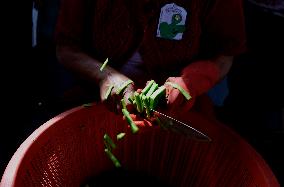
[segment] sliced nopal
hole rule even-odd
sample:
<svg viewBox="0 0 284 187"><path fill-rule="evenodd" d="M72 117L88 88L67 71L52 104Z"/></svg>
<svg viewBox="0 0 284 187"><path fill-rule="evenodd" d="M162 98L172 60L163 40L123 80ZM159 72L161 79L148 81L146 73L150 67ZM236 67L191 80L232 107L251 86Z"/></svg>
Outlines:
<svg viewBox="0 0 284 187"><path fill-rule="evenodd" d="M142 113L144 108L143 109L143 104L141 99L141 95L139 93L135 92L134 95L135 102L137 111L140 113Z"/></svg>
<svg viewBox="0 0 284 187"><path fill-rule="evenodd" d="M166 89L164 85L160 87L150 96L150 109L152 109L156 108L156 107L158 103L161 98L161 97L165 96Z"/></svg>
<svg viewBox="0 0 284 187"><path fill-rule="evenodd" d="M141 92L142 94L146 95L147 93L150 89L152 85L152 84L156 81L153 80L149 81L147 85L145 87Z"/></svg>
<svg viewBox="0 0 284 187"><path fill-rule="evenodd" d="M127 133L120 133L118 134L117 135L117 140L119 140L123 139L126 134Z"/></svg>
<svg viewBox="0 0 284 187"><path fill-rule="evenodd" d="M130 116L129 111L128 113L127 109L122 109L122 113L123 113L126 119L126 120L130 126L130 127L132 131L132 133L134 133L138 132L139 129L134 122Z"/></svg>
<svg viewBox="0 0 284 187"><path fill-rule="evenodd" d="M110 95L112 90L114 87L114 85L110 85L108 88L108 90L106 92L105 96L105 100L108 99L109 95Z"/></svg>
<svg viewBox="0 0 284 187"><path fill-rule="evenodd" d="M113 154L109 149L106 149L104 150L107 155L113 163L114 163L115 167L121 167L121 165L119 161Z"/></svg>
<svg viewBox="0 0 284 187"><path fill-rule="evenodd" d="M111 150L110 147L113 149L117 148L116 147L115 143L113 141L108 134L104 134L104 139L106 147L109 147L107 148Z"/></svg>
<svg viewBox="0 0 284 187"><path fill-rule="evenodd" d="M129 84L133 83L133 81L129 79L129 80L126 81L117 89L116 94L119 95Z"/></svg>
<svg viewBox="0 0 284 187"><path fill-rule="evenodd" d="M158 88L158 84L154 82L151 87L147 94L146 93L146 97L150 97Z"/></svg>
<svg viewBox="0 0 284 187"><path fill-rule="evenodd" d="M107 64L108 62L108 57L104 62L100 68L100 71L104 71L103 70Z"/></svg>
<svg viewBox="0 0 284 187"><path fill-rule="evenodd" d="M164 83L167 84L173 87L174 88L178 89L180 92L181 93L182 93L187 100L191 99L191 98L190 94L179 85L175 83L169 82Z"/></svg>
<svg viewBox="0 0 284 187"><path fill-rule="evenodd" d="M126 109L126 104L124 99L121 99L121 104L123 109Z"/></svg>

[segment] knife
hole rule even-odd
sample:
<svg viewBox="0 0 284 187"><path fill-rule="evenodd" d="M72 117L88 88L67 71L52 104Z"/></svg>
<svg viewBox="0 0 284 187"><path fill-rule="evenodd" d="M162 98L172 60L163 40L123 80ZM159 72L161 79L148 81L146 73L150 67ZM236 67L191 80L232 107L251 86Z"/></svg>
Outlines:
<svg viewBox="0 0 284 187"><path fill-rule="evenodd" d="M187 136L188 137L198 141L209 142L213 140L205 134L187 124L163 113L159 112L155 110L151 109L155 116L159 117L160 120L162 124L163 125L167 128L168 128L175 132L180 133Z"/></svg>

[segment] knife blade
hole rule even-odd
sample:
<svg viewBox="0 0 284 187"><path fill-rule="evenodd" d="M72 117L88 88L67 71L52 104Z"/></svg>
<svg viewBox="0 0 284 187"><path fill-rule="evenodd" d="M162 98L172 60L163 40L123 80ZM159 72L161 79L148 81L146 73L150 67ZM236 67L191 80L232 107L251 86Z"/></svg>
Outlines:
<svg viewBox="0 0 284 187"><path fill-rule="evenodd" d="M165 127L170 129L174 131L175 132L180 133L187 136L188 137L198 141L200 141L209 142L213 140L205 134L196 129L189 125L183 122L165 114L155 110L151 109L155 116L159 117L159 118L161 122Z"/></svg>

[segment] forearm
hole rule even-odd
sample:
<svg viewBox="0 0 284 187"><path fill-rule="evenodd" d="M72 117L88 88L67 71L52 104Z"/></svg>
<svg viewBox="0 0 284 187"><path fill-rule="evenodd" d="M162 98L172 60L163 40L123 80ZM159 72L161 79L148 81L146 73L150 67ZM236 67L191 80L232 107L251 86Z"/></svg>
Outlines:
<svg viewBox="0 0 284 187"><path fill-rule="evenodd" d="M212 63L215 63L217 66L220 72L219 77L220 75L219 80L223 79L228 73L231 68L233 62L233 58L235 57L231 56L227 56L221 55L216 58L212 60Z"/></svg>
<svg viewBox="0 0 284 187"><path fill-rule="evenodd" d="M80 76L81 77L85 79L87 79L97 84L101 84L108 79L111 79L112 75L119 74L119 78L122 80L127 79L127 77L121 74L117 71L109 66L106 66L103 71L100 71L100 66L101 68L102 63L83 52L79 49L75 47L71 46L57 46L56 51L59 62L63 64L64 66ZM117 80L115 81L119 81L121 80Z"/></svg>
<svg viewBox="0 0 284 187"><path fill-rule="evenodd" d="M183 79L188 88L195 92L196 95L200 95L206 92L214 86L221 80L226 76L230 69L232 64L233 58L232 56L220 56L218 57L213 59L207 60L201 60L194 62L183 69L181 76Z"/></svg>

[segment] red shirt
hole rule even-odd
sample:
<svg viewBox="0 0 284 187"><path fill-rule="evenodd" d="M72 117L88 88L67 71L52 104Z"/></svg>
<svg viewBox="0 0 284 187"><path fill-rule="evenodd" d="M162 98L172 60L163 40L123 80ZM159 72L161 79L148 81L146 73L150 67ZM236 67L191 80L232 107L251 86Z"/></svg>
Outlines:
<svg viewBox="0 0 284 187"><path fill-rule="evenodd" d="M245 36L242 0L190 0L192 1L180 0L171 1L165 0L156 0L152 1L146 0L118 0L114 1L108 0L97 0L93 2L90 0L61 0L61 7L56 32L56 39L57 43L72 43L80 46L89 54L99 60L104 61L107 57L111 60L109 65L113 67L118 68L129 59L137 49L141 55L146 69L151 77L158 80L163 80L170 76L176 76L186 66L194 60L208 58L221 54L226 55L236 55L242 52L245 48ZM165 4L174 3L188 11L182 40L172 40L156 37L161 9Z"/></svg>

